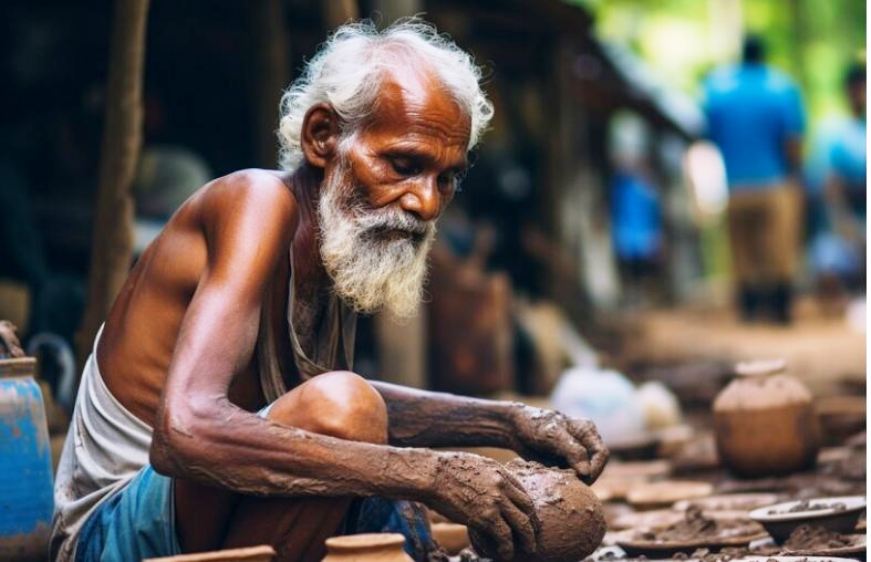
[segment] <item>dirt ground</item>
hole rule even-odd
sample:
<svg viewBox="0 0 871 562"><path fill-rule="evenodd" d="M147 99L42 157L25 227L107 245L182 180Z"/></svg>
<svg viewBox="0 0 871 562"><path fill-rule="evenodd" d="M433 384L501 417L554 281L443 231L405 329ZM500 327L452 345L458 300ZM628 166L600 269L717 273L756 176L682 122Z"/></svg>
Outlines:
<svg viewBox="0 0 871 562"><path fill-rule="evenodd" d="M739 322L732 311L727 309L650 311L622 319L623 343L619 352L621 362L629 364L670 365L716 361L735 362L748 359L783 358L787 360L789 372L803 381L818 396L842 392L845 387L864 387L866 374L865 334L849 324L845 318L824 318L816 310L812 302L806 301L797 306L796 321L792 326L784 327L768 324L749 325Z"/></svg>

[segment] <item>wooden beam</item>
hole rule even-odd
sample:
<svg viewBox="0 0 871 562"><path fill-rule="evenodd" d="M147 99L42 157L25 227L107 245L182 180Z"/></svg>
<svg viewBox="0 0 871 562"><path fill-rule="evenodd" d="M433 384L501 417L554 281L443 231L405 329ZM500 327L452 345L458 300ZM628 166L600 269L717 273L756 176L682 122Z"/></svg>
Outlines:
<svg viewBox="0 0 871 562"><path fill-rule="evenodd" d="M278 126L278 108L283 89L287 87L290 77L289 47L282 0L255 0L249 3L252 10L250 24L251 36L253 40L253 56L252 97L255 120L253 129L256 161L258 166L265 168L275 168L277 164L278 145L275 131Z"/></svg>
<svg viewBox="0 0 871 562"><path fill-rule="evenodd" d="M324 3L324 12L325 22L329 30L331 31L343 24L351 21L359 19L360 15L359 5L357 0L332 0Z"/></svg>
<svg viewBox="0 0 871 562"><path fill-rule="evenodd" d="M134 205L131 193L131 187L135 177L142 144L142 91L146 29L149 0L116 0L111 38L105 115L105 125L102 142L99 179L94 226L87 306L83 321L76 338L80 366L89 354L98 328L107 316L117 294L125 281L130 266L132 255Z"/></svg>

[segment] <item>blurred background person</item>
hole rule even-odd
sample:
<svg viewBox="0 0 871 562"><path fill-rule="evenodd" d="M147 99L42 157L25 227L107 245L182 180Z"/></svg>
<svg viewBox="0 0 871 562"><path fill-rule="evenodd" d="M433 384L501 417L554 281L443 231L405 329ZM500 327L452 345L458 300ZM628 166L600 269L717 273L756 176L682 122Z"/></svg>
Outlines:
<svg viewBox="0 0 871 562"><path fill-rule="evenodd" d="M629 113L620 113L613 119L611 134L611 157L614 168L610 181L610 207L613 244L624 289L624 303L631 307L642 305L652 297L653 285L660 273L663 249L663 235L662 206L648 158L650 134L642 119Z"/></svg>
<svg viewBox="0 0 871 562"><path fill-rule="evenodd" d="M801 144L804 127L804 113L798 88L788 76L765 64L765 45L760 37L751 34L744 40L741 64L715 70L705 84L705 109L708 121L708 135L722 152L729 186L728 223L733 273L737 283L737 298L742 319L753 322L767 312L775 322L786 324L791 321L792 286L797 264L800 202L795 173L800 165Z"/></svg>
<svg viewBox="0 0 871 562"><path fill-rule="evenodd" d="M810 223L809 263L823 311L834 314L841 313L848 295L864 294L865 281L866 211L866 72L865 64L853 64L845 71L843 84L849 111L849 116L830 119L821 124L811 156L811 165L808 170L810 201L809 215L814 218Z"/></svg>

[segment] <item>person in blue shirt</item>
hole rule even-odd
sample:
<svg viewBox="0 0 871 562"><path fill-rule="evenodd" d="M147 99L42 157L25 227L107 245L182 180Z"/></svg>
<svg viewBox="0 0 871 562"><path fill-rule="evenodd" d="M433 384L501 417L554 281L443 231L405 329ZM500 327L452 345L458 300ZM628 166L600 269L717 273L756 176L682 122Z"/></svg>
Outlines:
<svg viewBox="0 0 871 562"><path fill-rule="evenodd" d="M808 170L811 198L815 203L816 228L812 234L809 252L809 260L817 285L822 304L828 309L838 312L845 289L854 292L862 292L865 284L866 167L866 71L864 65L854 64L845 73L844 87L850 109L850 117L830 120L820 126L821 133L812 155L813 166Z"/></svg>
<svg viewBox="0 0 871 562"><path fill-rule="evenodd" d="M636 170L622 169L616 172L611 181L611 213L614 244L619 266L634 300L639 300L646 280L657 272L662 246L662 222L659 196L654 186L642 172Z"/></svg>
<svg viewBox="0 0 871 562"><path fill-rule="evenodd" d="M730 195L728 210L728 220L733 271L736 278L741 317L751 322L767 311L775 321L786 324L791 320L792 282L797 267L800 225L800 193L795 177L801 162L801 141L804 128L804 114L800 93L794 82L783 73L766 65L764 44L758 36L748 36L744 43L742 63L715 70L705 83L705 109L708 125L708 137L719 147L724 160Z"/></svg>

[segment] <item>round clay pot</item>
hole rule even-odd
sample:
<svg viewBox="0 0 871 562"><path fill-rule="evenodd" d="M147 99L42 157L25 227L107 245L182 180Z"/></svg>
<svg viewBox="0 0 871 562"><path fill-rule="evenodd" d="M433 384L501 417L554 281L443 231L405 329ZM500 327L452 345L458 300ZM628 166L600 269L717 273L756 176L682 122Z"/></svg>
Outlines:
<svg viewBox="0 0 871 562"><path fill-rule="evenodd" d="M413 559L406 554L403 549L405 539L402 534L384 533L372 533L332 537L326 540L327 555L321 562L413 562Z"/></svg>
<svg viewBox="0 0 871 562"><path fill-rule="evenodd" d="M598 547L604 536L606 527L602 504L593 492L570 470L549 469L537 463L517 459L505 464L525 488L532 499L541 525L537 538L539 550L535 555L526 556L517 552L513 562L573 562L584 559ZM470 538L476 552L486 557L497 558L491 545L470 528Z"/></svg>
<svg viewBox="0 0 871 562"><path fill-rule="evenodd" d="M449 555L454 556L458 555L462 550L470 546L470 542L467 527L464 525L446 522L431 523L431 528L433 537L436 541Z"/></svg>
<svg viewBox="0 0 871 562"><path fill-rule="evenodd" d="M745 477L758 477L785 474L809 468L815 464L820 444L820 430L811 395L805 386L793 377L782 374L783 364L767 363L742 364L738 370L740 377L732 381L717 397L713 406L717 448L722 462L735 474Z"/></svg>

